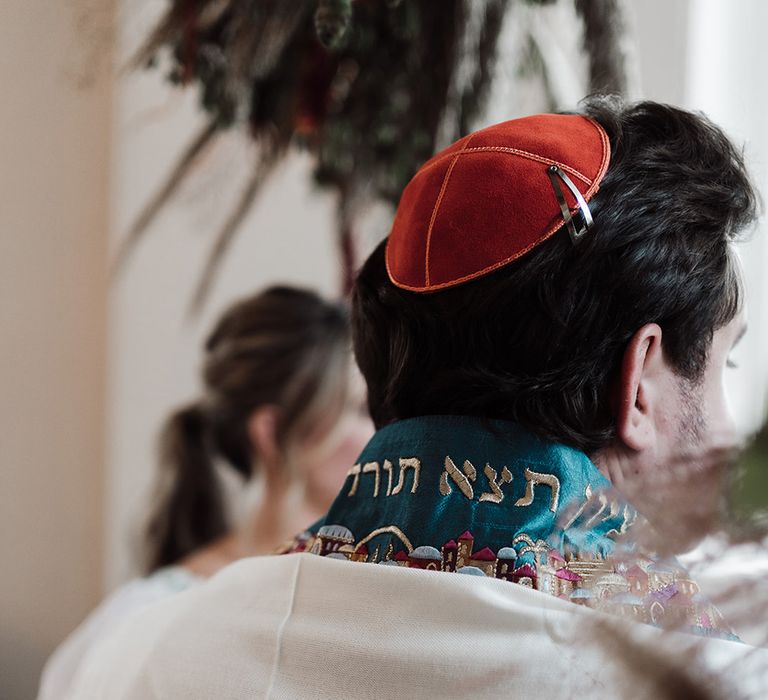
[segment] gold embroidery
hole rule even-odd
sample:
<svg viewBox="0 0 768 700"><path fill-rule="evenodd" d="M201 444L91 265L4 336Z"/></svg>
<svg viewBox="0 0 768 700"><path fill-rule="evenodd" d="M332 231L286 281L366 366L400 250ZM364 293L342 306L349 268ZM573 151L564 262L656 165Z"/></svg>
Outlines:
<svg viewBox="0 0 768 700"><path fill-rule="evenodd" d="M390 542L385 551L384 561L391 561L393 553L394 553L394 547L391 541ZM377 547L377 553L379 549L379 548L378 544Z"/></svg>
<svg viewBox="0 0 768 700"><path fill-rule="evenodd" d="M388 496L390 496L392 492L393 470L393 466L391 461L385 458L383 468L388 474L388 482L386 494Z"/></svg>
<svg viewBox="0 0 768 700"><path fill-rule="evenodd" d="M395 495L401 492L405 483L405 474L407 469L413 469L414 475L410 493L415 493L418 489L421 465L420 460L416 458L400 458L399 462L400 468L398 483L392 491L392 495Z"/></svg>
<svg viewBox="0 0 768 700"><path fill-rule="evenodd" d="M475 551L475 537L468 531L439 548L428 545L414 548L403 532L395 526L377 528L355 546L352 532L339 524L321 527L308 551L305 547L310 540L303 536L296 537L294 551L305 551L322 556L343 557L353 562L379 562L379 544L370 558L364 545L377 535L391 533L400 539L407 551L393 556L394 546L391 540L386 547L384 562L403 567L450 572L481 572L486 576L530 587L543 593L568 599L576 604L630 617L636 620L669 627L691 626L707 633L721 631L727 636L729 632L718 610L706 600L696 600L700 590L684 570L640 556L630 561L607 558L598 553L563 553L551 548L543 539L535 540L525 532L513 537L512 546L506 546L494 551L487 546ZM625 509L626 522L637 513ZM519 558L531 553L534 559L522 562Z"/></svg>
<svg viewBox="0 0 768 700"><path fill-rule="evenodd" d="M513 545L522 542L526 542L530 547L534 546L534 542L532 538L524 533L517 535L513 540Z"/></svg>
<svg viewBox="0 0 768 700"><path fill-rule="evenodd" d="M608 501L607 497L605 493L601 491L598 495L599 508L585 523L584 527L589 527L593 525L608 506Z"/></svg>
<svg viewBox="0 0 768 700"><path fill-rule="evenodd" d="M522 555L529 552L534 554L534 556L538 563L541 564L542 555L546 555L548 554L551 548L546 541L539 539L534 543L525 546L520 549L520 555ZM546 556L542 557L546 560Z"/></svg>
<svg viewBox="0 0 768 700"><path fill-rule="evenodd" d="M624 517L625 519L619 531L619 534L624 534L634 524L637 519L638 514L636 510L627 504L624 510Z"/></svg>
<svg viewBox="0 0 768 700"><path fill-rule="evenodd" d="M474 539L468 531L458 537L458 543L456 567L458 569L468 565L471 558L472 552L474 545Z"/></svg>
<svg viewBox="0 0 768 700"><path fill-rule="evenodd" d="M370 473L375 473L374 491L373 496L376 497L378 496L380 484L380 473L379 471L380 467L378 462L368 462L363 466L362 471L363 474Z"/></svg>
<svg viewBox="0 0 768 700"><path fill-rule="evenodd" d="M370 533L356 544L354 548L355 550L365 544L378 535L388 533L392 533L398 537L406 547L409 553L413 550L413 546L405 534L397 526L388 526L384 527L378 528Z"/></svg>
<svg viewBox="0 0 768 700"><path fill-rule="evenodd" d="M606 533L606 537L613 539L615 539L624 534L625 534L634 523L637 518L637 511L627 504L625 503L622 516L623 518L622 523L619 529L613 528Z"/></svg>
<svg viewBox="0 0 768 700"><path fill-rule="evenodd" d="M501 503L505 499L497 480L497 473L488 463L483 470L490 484L492 493L485 492L479 496L479 502L486 502ZM513 477L506 465L501 472L501 479L502 485L506 483L511 483Z"/></svg>
<svg viewBox="0 0 768 700"><path fill-rule="evenodd" d="M464 496L471 500L474 495L474 490L469 480L474 482L476 478L476 471L474 466L467 459L463 465L463 472L458 469L450 457L446 455L445 462L445 469L441 475L439 487L440 493L444 496L449 495L452 491L451 487L448 482L448 476L450 476Z"/></svg>
<svg viewBox="0 0 768 700"><path fill-rule="evenodd" d="M569 529L574 523L582 514L589 503L592 496L592 492L591 485L588 484L585 489L585 500L579 508L563 527L564 531L565 530Z"/></svg>
<svg viewBox="0 0 768 700"><path fill-rule="evenodd" d="M420 482L421 461L416 458L399 458L400 471L398 483L392 488L394 466L390 460L384 460L383 469L388 473L386 496L395 495L404 490L407 470L413 470L413 478L410 493L416 493ZM381 467L378 462L368 462L363 465L356 464L348 471L347 476L353 476L353 481L346 496L352 496L357 493L360 481L361 474L374 474L374 484L373 497L378 497L381 485L380 471Z"/></svg>
<svg viewBox="0 0 768 700"><path fill-rule="evenodd" d="M356 494L359 483L361 470L361 464L356 464L348 471L347 476L354 476L353 481L347 496L352 496Z"/></svg>
<svg viewBox="0 0 768 700"><path fill-rule="evenodd" d="M315 553L324 556L330 553L337 553L342 547L351 545L354 541L354 536L348 528L338 525L324 525L318 531L315 540L312 545L311 553ZM355 547L348 551L355 552Z"/></svg>
<svg viewBox="0 0 768 700"><path fill-rule="evenodd" d="M523 507L531 505L534 499L534 486L537 484L543 484L549 486L551 490L550 512L556 512L559 499L560 483L557 477L552 474L546 474L535 472L526 467L524 471L525 478L527 482L524 496L517 500L515 505Z"/></svg>

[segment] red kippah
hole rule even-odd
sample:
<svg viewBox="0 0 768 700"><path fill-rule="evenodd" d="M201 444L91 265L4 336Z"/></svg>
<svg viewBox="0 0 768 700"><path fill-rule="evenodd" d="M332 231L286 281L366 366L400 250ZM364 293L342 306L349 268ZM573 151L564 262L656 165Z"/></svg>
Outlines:
<svg viewBox="0 0 768 700"><path fill-rule="evenodd" d="M403 191L386 249L387 270L392 283L401 288L418 292L429 292L457 285L489 273L519 258L552 235L566 223L558 198L563 195L569 211L579 212L578 201L567 188L575 185L585 202L596 192L608 166L610 150L607 134L595 121L579 115L538 115L500 123L466 136L433 157L422 166ZM569 186L556 193L549 169L556 170Z"/></svg>

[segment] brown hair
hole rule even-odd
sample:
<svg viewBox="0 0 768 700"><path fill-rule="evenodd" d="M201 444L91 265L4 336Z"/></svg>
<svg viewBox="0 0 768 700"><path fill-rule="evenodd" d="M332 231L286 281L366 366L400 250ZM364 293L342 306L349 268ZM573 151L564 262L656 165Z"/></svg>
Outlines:
<svg viewBox="0 0 768 700"><path fill-rule="evenodd" d="M169 416L160 436L160 495L149 519L146 531L148 571L173 563L227 533L230 525L214 461L221 459L247 480L252 476L255 451L247 432L248 418L257 407L269 404L279 408L275 438L284 455L295 441L316 427L320 419L341 411L348 397L349 335L347 311L343 306L326 302L312 292L285 287L273 287L233 305L223 314L206 342L203 369L204 396Z"/></svg>

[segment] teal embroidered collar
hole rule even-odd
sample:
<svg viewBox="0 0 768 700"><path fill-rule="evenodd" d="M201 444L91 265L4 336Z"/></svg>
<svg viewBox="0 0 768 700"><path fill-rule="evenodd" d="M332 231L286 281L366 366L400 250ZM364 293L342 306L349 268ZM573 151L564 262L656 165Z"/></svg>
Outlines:
<svg viewBox="0 0 768 700"><path fill-rule="evenodd" d="M635 513L617 502L607 506L587 527L575 527L579 505L593 493L610 488L610 484L583 452L543 441L513 423L455 416L429 416L400 421L378 431L350 471L345 485L321 525L342 525L356 535L355 548L366 547L372 560L379 560L388 551L410 553L421 546L443 547L457 541L464 532L482 547L483 556L507 547L555 549L606 556L613 550L612 537L625 530ZM535 550L517 551L521 563L535 564Z"/></svg>
<svg viewBox="0 0 768 700"><path fill-rule="evenodd" d="M400 421L378 431L349 472L345 484L326 516L297 538L285 551L304 551L333 558L493 577L524 585L591 607L601 607L653 624L671 623L705 634L713 634L713 628L724 627L720 613L698 594L698 588L681 569L637 556L631 562L613 557L616 538L625 533L637 517L634 510L611 495L609 482L583 452L541 440L515 423L460 416L427 416Z"/></svg>

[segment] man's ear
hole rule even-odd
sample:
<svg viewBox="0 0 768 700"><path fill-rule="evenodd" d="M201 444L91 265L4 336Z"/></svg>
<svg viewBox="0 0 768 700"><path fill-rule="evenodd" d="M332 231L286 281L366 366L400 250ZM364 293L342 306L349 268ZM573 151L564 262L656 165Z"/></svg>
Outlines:
<svg viewBox="0 0 768 700"><path fill-rule="evenodd" d="M255 409L250 416L247 423L247 430L252 450L262 469L268 470L279 461L279 449L277 441L277 407L273 405L262 405Z"/></svg>
<svg viewBox="0 0 768 700"><path fill-rule="evenodd" d="M657 403L663 395L662 381L666 367L662 349L662 329L656 324L647 324L639 329L631 339L623 355L617 393L616 420L617 436L630 450L641 451L652 447L656 439L655 409Z"/></svg>

